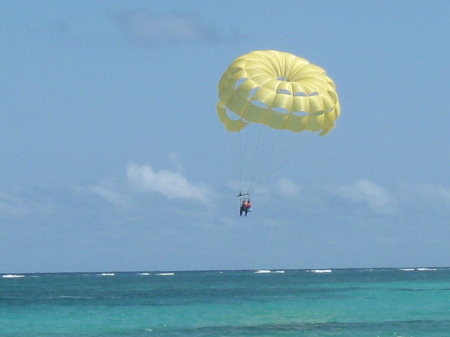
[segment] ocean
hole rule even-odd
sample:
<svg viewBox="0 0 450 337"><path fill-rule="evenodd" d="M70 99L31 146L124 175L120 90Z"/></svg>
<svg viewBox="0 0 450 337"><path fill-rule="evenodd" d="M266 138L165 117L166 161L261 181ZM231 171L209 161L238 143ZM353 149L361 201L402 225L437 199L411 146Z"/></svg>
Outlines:
<svg viewBox="0 0 450 337"><path fill-rule="evenodd" d="M228 336L285 336L406 337L437 337L450 336L450 268L409 268L405 269L339 269L317 270L270 270L147 272L0 274L0 337L110 337L127 336L140 337L181 336L185 337Z"/></svg>

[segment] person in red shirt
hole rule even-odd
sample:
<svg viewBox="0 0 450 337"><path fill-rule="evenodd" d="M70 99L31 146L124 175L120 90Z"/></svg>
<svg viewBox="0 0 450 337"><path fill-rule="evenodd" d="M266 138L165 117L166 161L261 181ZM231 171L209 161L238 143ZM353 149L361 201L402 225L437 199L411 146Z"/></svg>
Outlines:
<svg viewBox="0 0 450 337"><path fill-rule="evenodd" d="M244 212L245 214L246 217L248 213L250 210L251 212L252 206L250 199L244 199L241 204L240 211L240 215L241 217Z"/></svg>
<svg viewBox="0 0 450 337"><path fill-rule="evenodd" d="M247 202L247 211L251 211L252 207L252 205L250 199L248 199Z"/></svg>
<svg viewBox="0 0 450 337"><path fill-rule="evenodd" d="M247 216L248 210L247 204L247 200L245 199L243 199L240 207L240 215L241 217L244 212L245 214L245 216Z"/></svg>

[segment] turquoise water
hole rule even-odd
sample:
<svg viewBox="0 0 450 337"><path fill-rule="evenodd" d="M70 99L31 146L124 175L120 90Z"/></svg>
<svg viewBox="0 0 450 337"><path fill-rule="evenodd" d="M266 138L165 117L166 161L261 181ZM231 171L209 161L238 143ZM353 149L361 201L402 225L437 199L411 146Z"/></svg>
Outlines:
<svg viewBox="0 0 450 337"><path fill-rule="evenodd" d="M450 336L450 268L415 269L411 270L389 269L288 270L282 271L211 271L160 273L77 273L0 275L0 336L4 337L133 336L338 336L354 337L377 336L432 337Z"/></svg>

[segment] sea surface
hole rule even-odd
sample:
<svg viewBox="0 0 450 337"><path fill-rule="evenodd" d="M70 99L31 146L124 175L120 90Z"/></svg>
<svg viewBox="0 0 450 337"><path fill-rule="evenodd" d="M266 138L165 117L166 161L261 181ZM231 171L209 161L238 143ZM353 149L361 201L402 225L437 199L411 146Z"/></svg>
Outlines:
<svg viewBox="0 0 450 337"><path fill-rule="evenodd" d="M138 337L181 336L185 337L228 336L332 336L359 337L372 336L437 337L450 336L450 268L409 268L405 269L360 269L215 271L98 273L8 274L0 274L0 337L96 337L129 336Z"/></svg>

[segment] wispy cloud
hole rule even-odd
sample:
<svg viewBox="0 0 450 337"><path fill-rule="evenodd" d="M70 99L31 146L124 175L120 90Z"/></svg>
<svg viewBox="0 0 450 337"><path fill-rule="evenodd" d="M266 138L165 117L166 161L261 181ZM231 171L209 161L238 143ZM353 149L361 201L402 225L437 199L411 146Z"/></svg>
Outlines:
<svg viewBox="0 0 450 337"><path fill-rule="evenodd" d="M176 13L160 14L153 13L146 9L134 10L119 12L112 15L113 20L125 35L128 41L135 45L144 46L151 46L157 44L173 42L183 42L209 40L217 39L218 37L214 30L203 22L199 16L194 14L180 14Z"/></svg>
<svg viewBox="0 0 450 337"><path fill-rule="evenodd" d="M57 200L48 191L42 190L37 190L22 188L16 188L11 191L4 192L0 192L0 217L18 217L42 214L53 214L57 206Z"/></svg>
<svg viewBox="0 0 450 337"><path fill-rule="evenodd" d="M20 200L20 197L15 194L0 193L0 217L5 216L17 216L26 214L29 212L29 208Z"/></svg>
<svg viewBox="0 0 450 337"><path fill-rule="evenodd" d="M73 33L67 21L62 19L58 19L60 20L56 20L45 22L40 25L30 26L27 32L30 37L40 39L56 41L65 41L73 37L72 35Z"/></svg>
<svg viewBox="0 0 450 337"><path fill-rule="evenodd" d="M409 208L412 207L416 211L432 211L435 213L446 213L450 212L450 188L440 185L428 183L415 184L401 183L399 197L404 204Z"/></svg>
<svg viewBox="0 0 450 337"><path fill-rule="evenodd" d="M340 196L345 199L355 202L364 203L370 207L374 211L385 214L391 214L395 212L396 208L397 200L395 196L388 192L382 187L377 185L369 180L360 180L353 184L339 186L333 189L333 193Z"/></svg>
<svg viewBox="0 0 450 337"><path fill-rule="evenodd" d="M285 178L282 178L278 179L277 184L278 191L281 195L288 196L294 196L298 194L300 189L300 187L296 184L290 180Z"/></svg>
<svg viewBox="0 0 450 337"><path fill-rule="evenodd" d="M122 206L126 206L129 202L128 198L126 194L118 191L114 187L109 185L110 184L100 184L93 186L90 190L91 192L101 197L110 203L114 205Z"/></svg>
<svg viewBox="0 0 450 337"><path fill-rule="evenodd" d="M436 203L440 205L450 206L450 189L443 186L441 186L430 184L421 184L417 186L420 193L421 194L429 200Z"/></svg>
<svg viewBox="0 0 450 337"><path fill-rule="evenodd" d="M127 166L127 178L134 186L144 191L158 193L168 198L181 198L188 199L204 203L208 202L212 191L206 186L199 184L194 184L188 181L181 173L167 170L163 170L155 172L151 166L147 165L140 165L132 163Z"/></svg>

